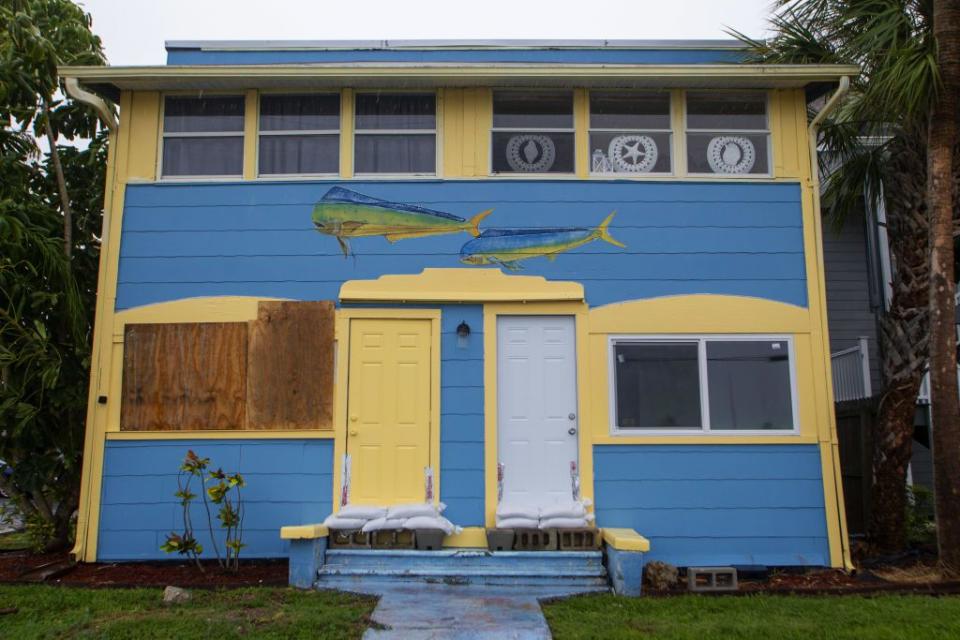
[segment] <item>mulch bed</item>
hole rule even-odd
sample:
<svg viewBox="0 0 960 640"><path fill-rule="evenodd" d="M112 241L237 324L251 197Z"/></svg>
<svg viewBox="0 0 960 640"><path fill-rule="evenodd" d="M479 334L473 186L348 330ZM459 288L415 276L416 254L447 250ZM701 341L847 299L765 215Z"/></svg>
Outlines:
<svg viewBox="0 0 960 640"><path fill-rule="evenodd" d="M199 588L262 586L286 586L288 582L288 566L286 560L243 560L237 573L223 571L213 562L204 562L204 572L199 571L195 564L180 561L78 564L65 574L45 583L74 586L103 587L164 587L168 585ZM54 562L67 560L67 552L44 554L31 554L24 552L0 553L0 583L21 582L24 574L41 566Z"/></svg>

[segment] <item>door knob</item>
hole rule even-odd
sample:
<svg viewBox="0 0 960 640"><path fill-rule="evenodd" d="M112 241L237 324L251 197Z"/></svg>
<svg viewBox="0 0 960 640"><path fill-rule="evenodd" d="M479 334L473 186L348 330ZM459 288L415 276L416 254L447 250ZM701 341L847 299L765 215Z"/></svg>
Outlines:
<svg viewBox="0 0 960 640"><path fill-rule="evenodd" d="M577 431L576 428L571 427L568 431L568 434L572 436L572 435L576 435Z"/></svg>
<svg viewBox="0 0 960 640"><path fill-rule="evenodd" d="M352 422L356 422L358 420L358 416L356 415L351 415L350 417L350 421Z"/></svg>
<svg viewBox="0 0 960 640"><path fill-rule="evenodd" d="M576 419L576 415L574 413L570 413L568 416L568 419L571 420L571 421Z"/></svg>
<svg viewBox="0 0 960 640"><path fill-rule="evenodd" d="M356 430L351 430L349 433L350 436L356 436L358 435L358 431Z"/></svg>

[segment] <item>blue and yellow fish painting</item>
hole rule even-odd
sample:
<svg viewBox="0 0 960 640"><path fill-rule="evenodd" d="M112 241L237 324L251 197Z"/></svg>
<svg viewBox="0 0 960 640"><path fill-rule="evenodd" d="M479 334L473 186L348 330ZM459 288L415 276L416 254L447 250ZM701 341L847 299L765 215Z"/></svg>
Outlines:
<svg viewBox="0 0 960 640"><path fill-rule="evenodd" d="M609 225L615 214L615 211L608 216L595 228L579 227L488 230L464 245L460 252L460 260L464 263L474 265L496 264L515 271L521 269L520 261L536 257L546 257L550 260L554 260L558 254L577 248L595 240L602 240L618 247L625 248L624 244L613 238L609 233Z"/></svg>
<svg viewBox="0 0 960 640"><path fill-rule="evenodd" d="M345 256L351 254L347 239L359 237L382 236L392 243L398 240L454 233L465 231L476 237L480 235L479 224L493 209L488 209L477 214L468 220L448 213L409 204L392 202L368 196L340 187L332 187L314 207L312 218L315 227L322 233L336 237Z"/></svg>

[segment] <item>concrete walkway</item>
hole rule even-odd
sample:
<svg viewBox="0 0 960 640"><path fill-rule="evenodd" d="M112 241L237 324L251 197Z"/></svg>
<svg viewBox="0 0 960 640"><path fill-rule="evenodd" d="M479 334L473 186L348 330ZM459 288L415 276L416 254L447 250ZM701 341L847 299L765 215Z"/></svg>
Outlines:
<svg viewBox="0 0 960 640"><path fill-rule="evenodd" d="M379 596L380 600L372 616L374 623L380 627L368 629L364 635L364 640L399 639L417 640L452 639L462 640L501 639L532 640L550 639L551 635L539 603L539 599L573 595L570 589L553 587L456 585L405 583L393 583L380 585L364 585L361 592Z"/></svg>

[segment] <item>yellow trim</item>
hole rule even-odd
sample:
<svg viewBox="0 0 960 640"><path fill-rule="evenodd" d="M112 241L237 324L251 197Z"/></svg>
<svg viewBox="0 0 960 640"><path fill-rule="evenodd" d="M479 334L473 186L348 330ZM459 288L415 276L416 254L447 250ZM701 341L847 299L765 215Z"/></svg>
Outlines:
<svg viewBox="0 0 960 640"><path fill-rule="evenodd" d="M272 439L331 439L335 437L331 430L259 430L255 431L245 430L231 430L209 431L200 430L182 431L115 431L106 433L106 440L110 441L165 440L193 440L226 439L234 440L253 439L267 440Z"/></svg>
<svg viewBox="0 0 960 640"><path fill-rule="evenodd" d="M562 315L574 317L576 336L577 386L577 415L582 416L592 415L590 411L590 390L596 387L596 381L590 379L587 365L588 343L588 308L585 302L518 302L484 304L484 415L485 521L486 527L494 527L497 504L497 477L498 455L497 408L498 396L497 373L497 317L503 315ZM587 421L580 419L579 424L579 466L582 498L593 499L593 466L591 429L587 428Z"/></svg>
<svg viewBox="0 0 960 640"><path fill-rule="evenodd" d="M158 174L158 160L161 132L161 97L159 92L126 93L126 99L121 99L121 121L120 130L127 129L124 137L128 141L126 159L128 181L154 181ZM130 111L124 119L124 103Z"/></svg>
<svg viewBox="0 0 960 640"><path fill-rule="evenodd" d="M574 146L575 174L577 178L584 179L589 178L591 166L589 142L589 92L585 89L579 88L574 90L573 118L574 122Z"/></svg>
<svg viewBox="0 0 960 640"><path fill-rule="evenodd" d="M282 300L278 298L243 296L213 296L189 298L141 306L120 311L115 314L114 334L122 337L125 324L196 322L239 322L257 319L258 306L261 301Z"/></svg>
<svg viewBox="0 0 960 640"><path fill-rule="evenodd" d="M336 310L336 361L333 429L334 437L333 478L333 512L340 511L340 489L342 478L342 459L346 452L347 436L347 401L350 321L354 319L425 319L431 321L431 399L430 464L434 471L434 489L435 501L439 501L441 481L440 464L440 374L441 352L441 311L437 309L382 309L352 308Z"/></svg>
<svg viewBox="0 0 960 640"><path fill-rule="evenodd" d="M650 548L650 541L632 529L626 528L604 528L602 531L602 536L605 543L615 549L624 551L649 552Z"/></svg>
<svg viewBox="0 0 960 640"><path fill-rule="evenodd" d="M438 165L444 178L470 178L487 176L489 172L489 140L487 136L492 120L490 91L482 88L446 88L441 90L442 102L442 116L438 109L438 129L442 161Z"/></svg>
<svg viewBox="0 0 960 640"><path fill-rule="evenodd" d="M583 286L579 283L564 281L549 281L539 276L527 276L505 275L498 269L426 268L420 274L408 275L385 275L373 280L351 280L344 282L340 289L339 296L342 301L440 302L531 301L549 301L584 300Z"/></svg>
<svg viewBox="0 0 960 640"><path fill-rule="evenodd" d="M686 119L685 112L686 108L685 91L681 89L675 89L671 92L671 121L672 139L673 179L686 179L687 171L686 143L685 138L685 125Z"/></svg>
<svg viewBox="0 0 960 640"><path fill-rule="evenodd" d="M245 91L244 122L243 165L243 179L250 180L257 177L258 155L259 102L259 93L253 89Z"/></svg>
<svg viewBox="0 0 960 640"><path fill-rule="evenodd" d="M352 178L354 174L353 148L354 140L354 91L348 87L341 91L340 133L339 144L339 169L340 177L345 179Z"/></svg>
<svg viewBox="0 0 960 640"><path fill-rule="evenodd" d="M308 525L282 526L280 532L281 539L291 540L302 539L314 539L327 537L329 533L328 528L322 524L312 524Z"/></svg>

